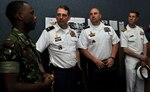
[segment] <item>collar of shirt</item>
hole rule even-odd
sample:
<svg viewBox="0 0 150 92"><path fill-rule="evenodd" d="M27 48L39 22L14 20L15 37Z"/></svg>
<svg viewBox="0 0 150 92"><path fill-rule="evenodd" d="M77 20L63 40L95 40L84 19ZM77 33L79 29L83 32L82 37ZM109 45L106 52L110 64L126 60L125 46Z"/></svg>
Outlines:
<svg viewBox="0 0 150 92"><path fill-rule="evenodd" d="M137 28L137 26L136 24L134 28L131 28L128 24L126 27L127 30L132 30Z"/></svg>
<svg viewBox="0 0 150 92"><path fill-rule="evenodd" d="M63 32L67 34L67 32L68 34L70 30L71 30L69 26L68 25L67 29L62 29L56 22L56 32L62 31Z"/></svg>
<svg viewBox="0 0 150 92"><path fill-rule="evenodd" d="M90 27L94 30L98 30L98 31L103 29L105 26L101 21L100 24L98 26L90 25Z"/></svg>
<svg viewBox="0 0 150 92"><path fill-rule="evenodd" d="M16 28L13 28L12 31L15 36L19 37L22 41L23 42L25 43L23 44L29 45L27 44L31 44L32 41L31 40L29 36L27 35L25 35L20 31ZM33 46L34 46L34 45L33 44Z"/></svg>

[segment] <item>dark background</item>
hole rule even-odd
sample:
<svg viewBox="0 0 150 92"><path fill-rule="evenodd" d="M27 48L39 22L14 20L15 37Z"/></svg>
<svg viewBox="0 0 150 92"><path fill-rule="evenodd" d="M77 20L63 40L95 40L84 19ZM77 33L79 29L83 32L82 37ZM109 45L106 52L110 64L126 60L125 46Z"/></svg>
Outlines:
<svg viewBox="0 0 150 92"><path fill-rule="evenodd" d="M102 14L102 20L111 20L124 21L126 26L129 11L134 10L135 10L139 11L140 15L140 18L138 22L138 25L143 27L146 31L147 29L146 35L147 33L147 38L150 39L150 29L148 29L148 28L150 24L150 0L25 0L27 1L31 4L35 12L35 14L37 17L37 24L35 30L34 30L29 34L33 40L34 41L36 42L40 35L42 31L45 27L45 17L55 17L56 13L56 10L57 6L62 5L68 5L71 11L71 16L76 17L83 17L87 19L89 16L89 11L92 7L96 7L100 9ZM11 25L5 15L5 10L7 5L11 0L0 0L0 44L2 43L4 39L10 31L11 27ZM123 54L121 49L119 49L119 54L118 52L119 57L116 58L119 63L118 66L119 73L118 73L120 77L119 78L119 89L123 89L119 92L125 92L125 82L124 67L124 63L120 62L122 61ZM49 59L43 58L47 60ZM81 60L83 58L82 56ZM86 23L87 25L87 20ZM119 32L118 30L117 33Z"/></svg>
<svg viewBox="0 0 150 92"><path fill-rule="evenodd" d="M36 29L31 32L30 31L30 35L35 42L36 42L45 26L45 17L55 17L56 11L55 11L57 6L62 5L66 5L70 7L71 12L71 16L78 17L83 17L87 19L89 16L89 9L93 7L98 7L101 11L103 20L111 20L124 21L126 25L127 21L128 13L130 10L136 10L140 12L140 14L139 25L145 28L148 28L148 25L150 25L150 4L150 0L25 0L28 1L30 3L35 11L35 15L37 16L37 24ZM8 20L5 15L5 10L7 5L11 0L0 0L0 45L6 36L10 31L11 26Z"/></svg>

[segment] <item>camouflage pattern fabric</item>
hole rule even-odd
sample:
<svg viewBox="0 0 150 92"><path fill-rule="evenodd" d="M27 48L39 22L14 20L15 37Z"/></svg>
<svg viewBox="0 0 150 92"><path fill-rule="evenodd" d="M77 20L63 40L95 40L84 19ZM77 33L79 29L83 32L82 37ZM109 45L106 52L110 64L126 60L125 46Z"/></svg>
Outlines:
<svg viewBox="0 0 150 92"><path fill-rule="evenodd" d="M29 36L24 35L22 32L15 28L13 28L11 32L7 38L2 45L0 49L0 73L18 73L18 80L19 82L34 83L38 82L43 80L43 76L42 73L39 68L39 63L41 63L40 59L39 54L36 50L35 45L32 41Z"/></svg>

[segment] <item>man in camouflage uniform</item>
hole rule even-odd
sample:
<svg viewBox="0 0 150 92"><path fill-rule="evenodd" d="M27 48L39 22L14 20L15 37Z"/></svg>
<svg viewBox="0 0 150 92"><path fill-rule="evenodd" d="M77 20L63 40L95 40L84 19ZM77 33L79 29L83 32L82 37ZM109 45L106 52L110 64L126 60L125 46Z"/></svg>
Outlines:
<svg viewBox="0 0 150 92"><path fill-rule="evenodd" d="M49 75L44 73L43 67L42 67L39 54L36 50L35 48L35 44L32 41L28 35L29 31L34 29L36 21L36 17L34 16L32 8L27 2L23 1L12 1L12 2L8 4L6 11L6 15L12 24L13 27L12 28L11 32L6 39L3 44L0 50L0 77L2 80L2 84L4 91L5 92L42 92L48 88L50 88L53 78Z"/></svg>

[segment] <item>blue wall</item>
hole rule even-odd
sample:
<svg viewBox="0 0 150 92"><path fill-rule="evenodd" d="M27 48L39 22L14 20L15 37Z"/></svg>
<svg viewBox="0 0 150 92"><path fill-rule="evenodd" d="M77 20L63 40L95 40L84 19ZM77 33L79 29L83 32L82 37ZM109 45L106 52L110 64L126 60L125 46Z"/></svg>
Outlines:
<svg viewBox="0 0 150 92"><path fill-rule="evenodd" d="M113 19L111 20L125 21L125 25L127 23L127 19L128 13L129 11L134 9L139 11L140 13L139 25L145 27L146 27L149 25L150 25L150 4L150 0L25 0L28 1L30 3L35 11L35 15L37 16L37 24L36 29L31 32L30 31L30 35L34 41L38 41L37 40L45 26L45 17L47 16L51 17L55 17L55 10L57 6L62 5L67 5L70 7L71 11L71 15L74 16L79 17L83 17L88 18L88 13L90 8L94 7L98 7L101 10L102 16L103 19L108 20ZM11 26L8 20L5 15L5 10L7 5L11 0L0 0L0 43L2 43L2 42L6 36L10 31Z"/></svg>

